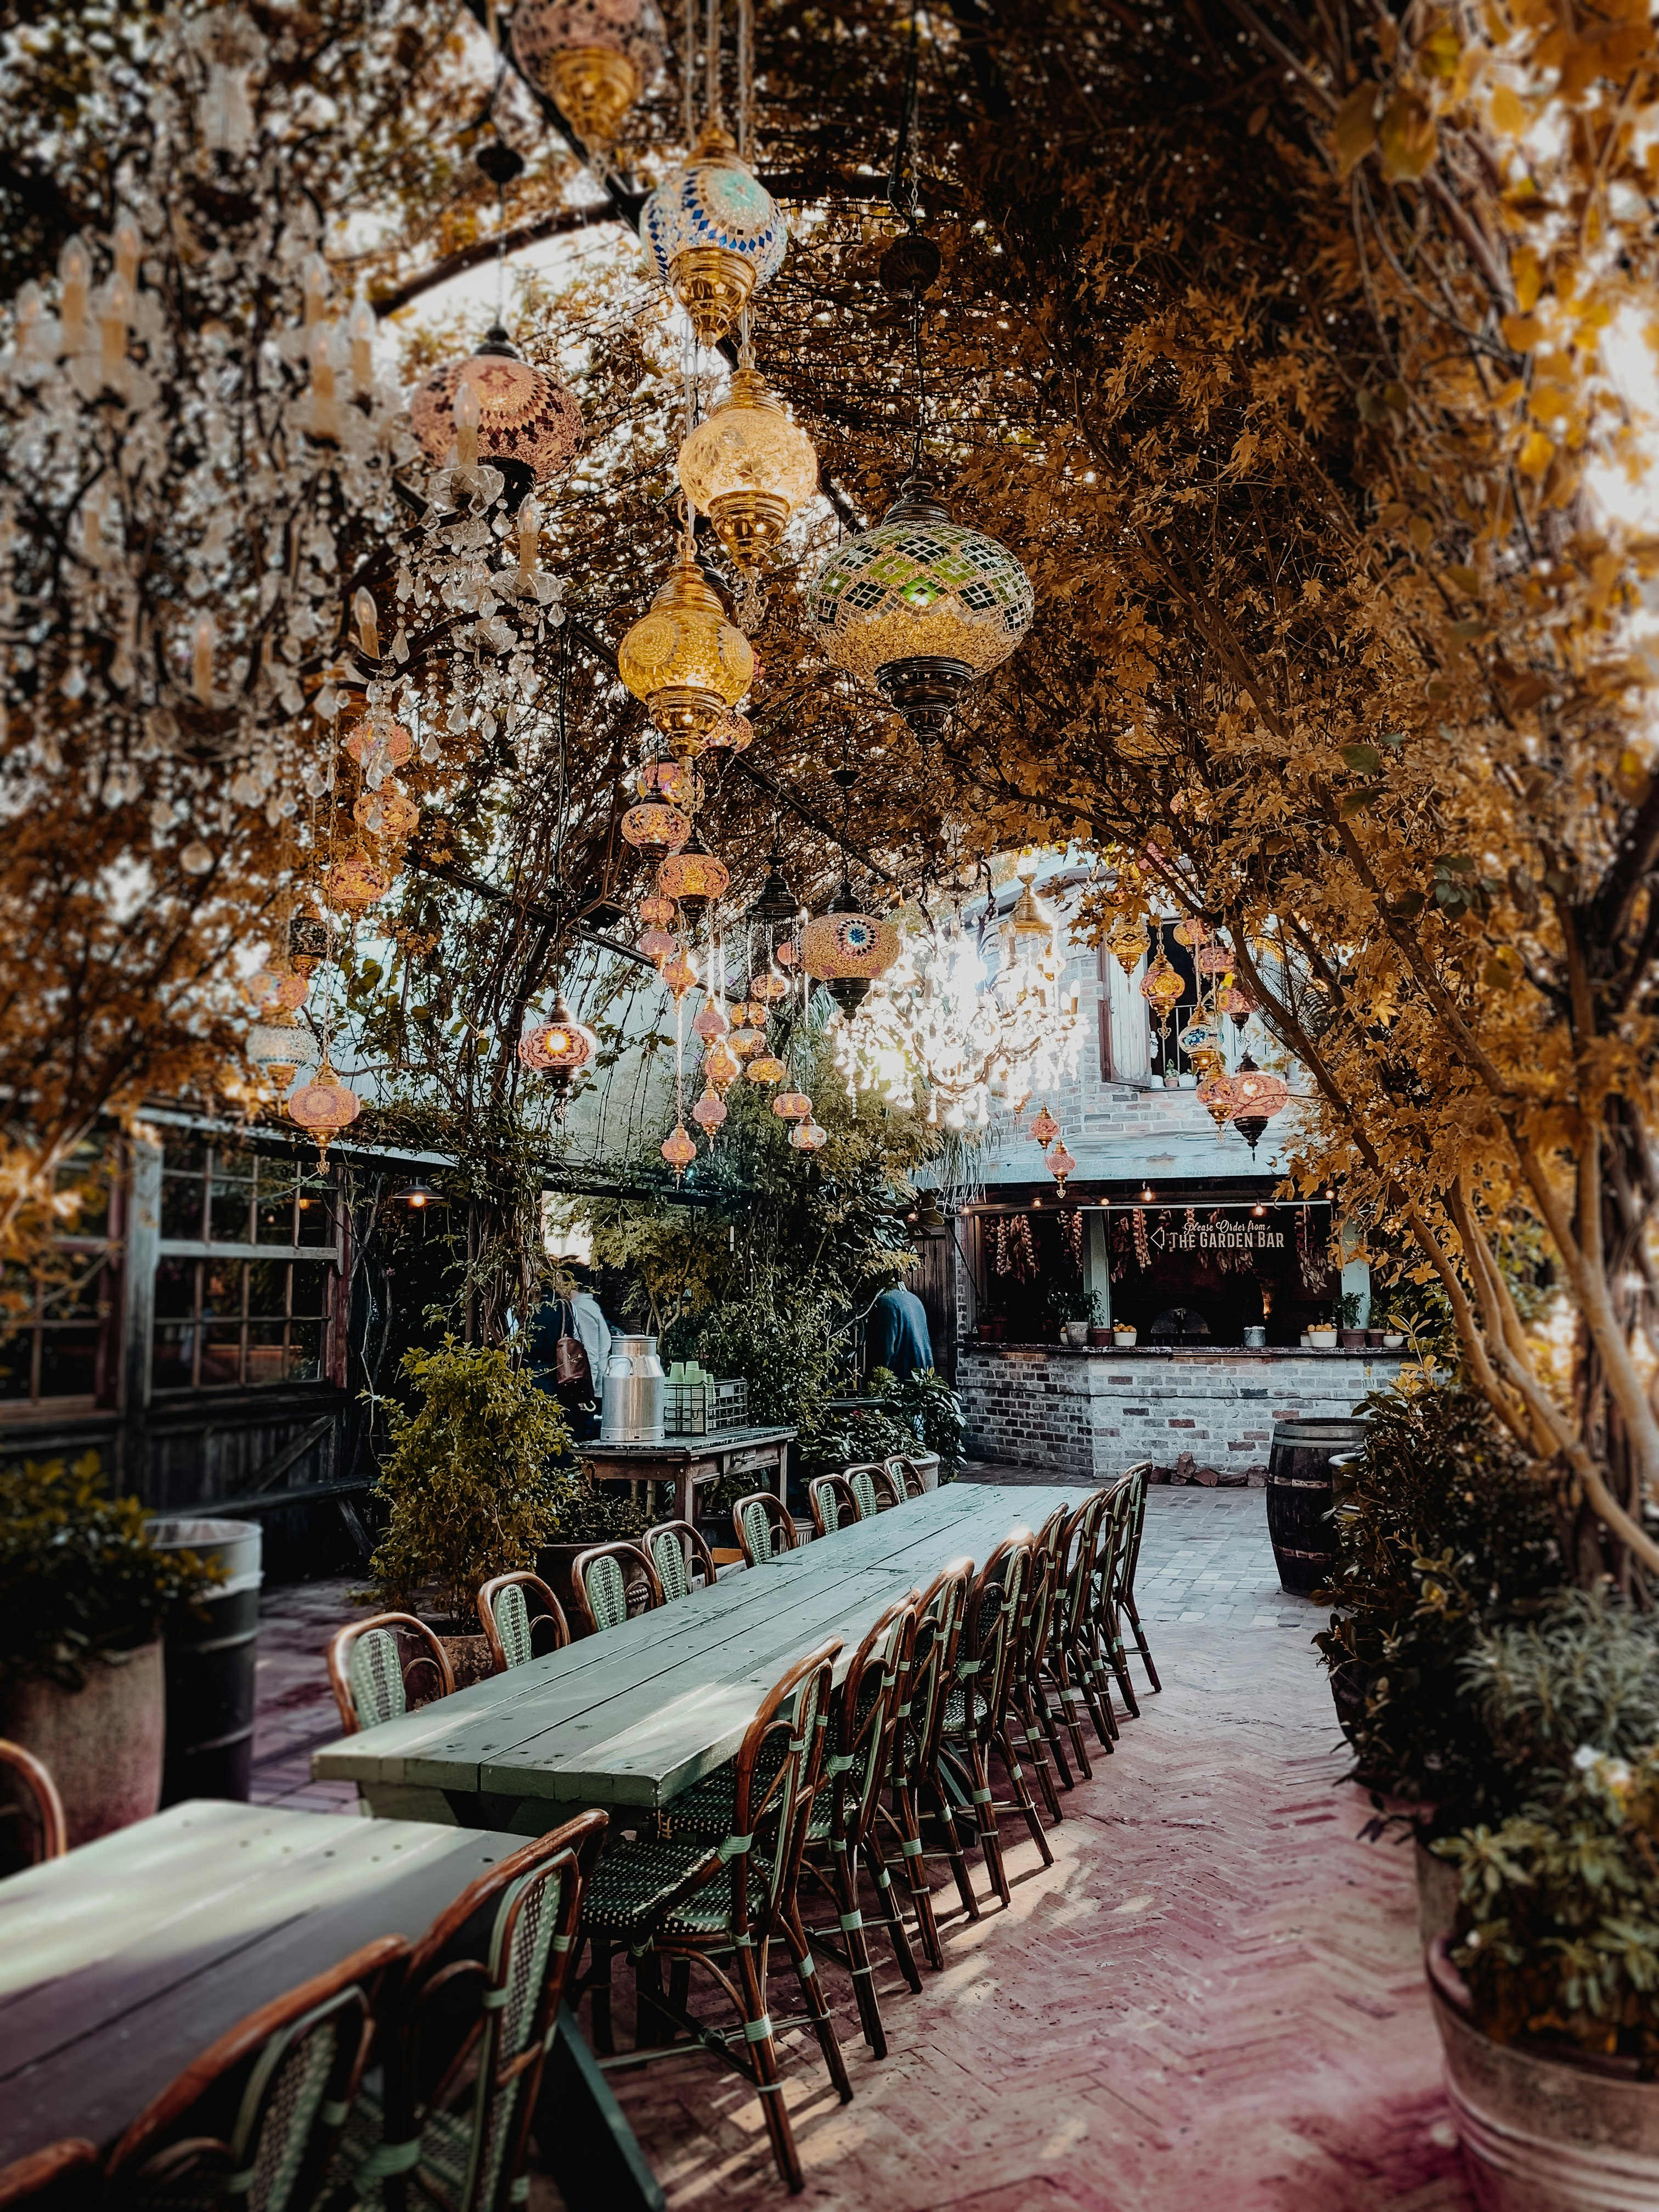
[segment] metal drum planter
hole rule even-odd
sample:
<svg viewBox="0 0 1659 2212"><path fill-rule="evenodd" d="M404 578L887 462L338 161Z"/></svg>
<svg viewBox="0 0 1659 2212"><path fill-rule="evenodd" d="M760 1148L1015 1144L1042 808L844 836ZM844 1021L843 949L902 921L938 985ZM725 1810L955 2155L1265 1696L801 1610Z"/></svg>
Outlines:
<svg viewBox="0 0 1659 2212"><path fill-rule="evenodd" d="M1327 1581L1334 1564L1335 1534L1329 1518L1334 1504L1332 1460L1347 1456L1364 1440L1365 1423L1357 1419L1317 1419L1279 1423L1274 1425L1266 1492L1267 1526L1282 1587L1294 1595L1310 1595Z"/></svg>
<svg viewBox="0 0 1659 2212"><path fill-rule="evenodd" d="M145 1524L152 1541L162 1549L189 1550L222 1567L224 1579L207 1592L198 1615L186 1613L170 1627L165 1642L166 1740L161 1800L163 1808L191 1798L248 1799L254 1725L255 1672L261 1574L261 1529L256 1522L224 1519L180 1517L153 1520Z"/></svg>

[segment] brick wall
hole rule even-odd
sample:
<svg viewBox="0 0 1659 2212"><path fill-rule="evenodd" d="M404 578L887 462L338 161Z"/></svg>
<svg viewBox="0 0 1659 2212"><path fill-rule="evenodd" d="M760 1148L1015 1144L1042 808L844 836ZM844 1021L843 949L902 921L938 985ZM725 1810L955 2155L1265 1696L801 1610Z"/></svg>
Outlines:
<svg viewBox="0 0 1659 2212"><path fill-rule="evenodd" d="M1404 1356L1379 1351L1363 1353L1074 1352L1058 1347L969 1345L961 1347L956 1381L967 1418L969 1455L997 1462L1050 1468L1067 1476L1106 1480L1145 1460L1170 1468L1185 1452L1197 1463L1231 1474L1266 1466L1275 1420L1347 1416L1365 1395L1394 1381Z"/></svg>

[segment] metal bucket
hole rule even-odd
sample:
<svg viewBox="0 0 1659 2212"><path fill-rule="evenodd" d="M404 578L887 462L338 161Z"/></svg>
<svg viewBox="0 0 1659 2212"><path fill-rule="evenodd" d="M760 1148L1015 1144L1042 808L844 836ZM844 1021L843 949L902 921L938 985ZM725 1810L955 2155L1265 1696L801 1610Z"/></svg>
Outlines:
<svg viewBox="0 0 1659 2212"><path fill-rule="evenodd" d="M1333 1462L1348 1456L1364 1439L1365 1422L1353 1419L1314 1419L1274 1424L1266 1498L1267 1526L1282 1587L1292 1594L1309 1596L1327 1580L1334 1563L1335 1537L1330 1517L1334 1502Z"/></svg>
<svg viewBox="0 0 1659 2212"><path fill-rule="evenodd" d="M254 1725L255 1674L261 1571L261 1528L253 1522L183 1516L149 1521L146 1532L159 1549L190 1550L219 1565L225 1577L203 1601L204 1618L187 1613L171 1626L165 1644L166 1747L161 1802L165 1807L190 1798L248 1799Z"/></svg>
<svg viewBox="0 0 1659 2212"><path fill-rule="evenodd" d="M648 1443L663 1442L665 1378L654 1335L629 1335L614 1332L604 1378L601 1442L617 1443Z"/></svg>

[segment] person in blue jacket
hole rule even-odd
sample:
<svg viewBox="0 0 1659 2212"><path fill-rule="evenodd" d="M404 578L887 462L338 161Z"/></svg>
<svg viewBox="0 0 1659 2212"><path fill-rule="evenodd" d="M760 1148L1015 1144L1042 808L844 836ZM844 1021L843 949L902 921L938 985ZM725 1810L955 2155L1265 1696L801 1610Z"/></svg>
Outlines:
<svg viewBox="0 0 1659 2212"><path fill-rule="evenodd" d="M885 1367L901 1380L915 1372L933 1369L934 1363L926 1308L918 1296L900 1282L884 1291L876 1300L866 1321L866 1344L869 1368Z"/></svg>

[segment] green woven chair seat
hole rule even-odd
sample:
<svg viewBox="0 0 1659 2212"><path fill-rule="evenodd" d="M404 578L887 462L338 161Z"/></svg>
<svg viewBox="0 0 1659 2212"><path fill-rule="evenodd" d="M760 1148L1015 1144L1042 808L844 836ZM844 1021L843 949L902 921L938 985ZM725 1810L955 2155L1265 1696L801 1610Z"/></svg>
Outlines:
<svg viewBox="0 0 1659 2212"><path fill-rule="evenodd" d="M381 2203L385 2175L384 2116L379 2099L368 2089L359 2091L323 2193L323 2202L334 2200L341 2190L349 2186L356 2203L373 2208ZM471 2118L470 2100L467 2111L459 2113L441 2112L429 2114L421 2136L418 2161L410 2177L428 2185L424 2192L418 2187L410 2191L411 2200L416 2202L435 2185L441 2200L457 2201L464 2192L471 2148Z"/></svg>
<svg viewBox="0 0 1659 2212"><path fill-rule="evenodd" d="M629 1938L655 1922L665 1904L691 1873L708 1861L709 1844L701 1838L647 1840L615 1848L600 1860L583 1899L583 1920L590 1934ZM657 1933L701 1937L716 1935L729 1925L731 1892L726 1880L710 1881L664 1921ZM752 1874L750 1881L750 1910L757 1923L763 1925L770 1908L764 1881Z"/></svg>
<svg viewBox="0 0 1659 2212"><path fill-rule="evenodd" d="M943 1733L950 1739L964 1740L970 1730L965 1690L959 1686L951 1688L947 1696ZM975 1690L974 1726L982 1725L985 1717L985 1700L982 1694Z"/></svg>
<svg viewBox="0 0 1659 2212"><path fill-rule="evenodd" d="M665 1811L674 1834L719 1842L732 1832L737 1766L735 1759L717 1768L668 1804ZM751 1786L752 1800L761 1800L777 1774L787 1753L787 1739L780 1735L768 1740L760 1751Z"/></svg>

